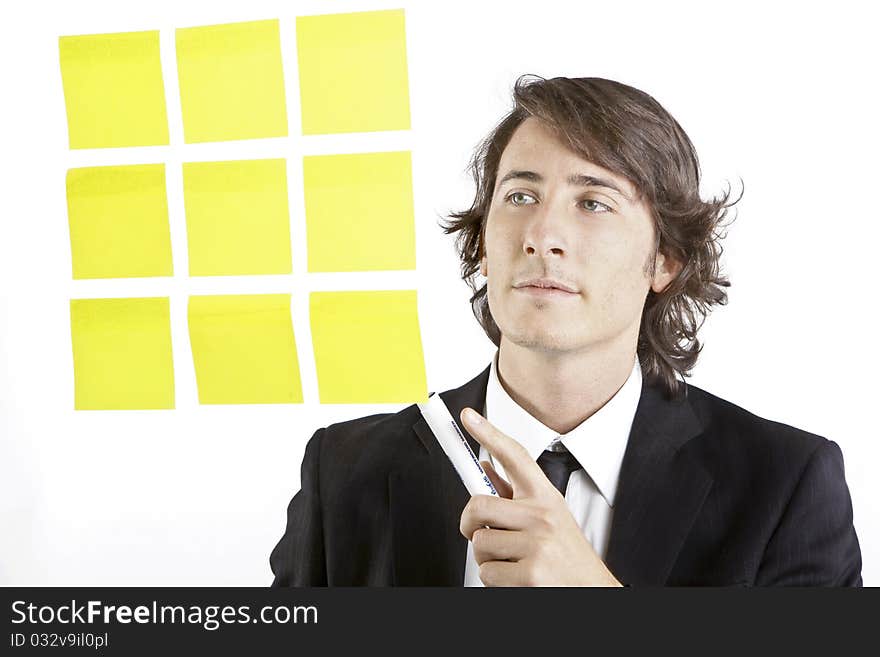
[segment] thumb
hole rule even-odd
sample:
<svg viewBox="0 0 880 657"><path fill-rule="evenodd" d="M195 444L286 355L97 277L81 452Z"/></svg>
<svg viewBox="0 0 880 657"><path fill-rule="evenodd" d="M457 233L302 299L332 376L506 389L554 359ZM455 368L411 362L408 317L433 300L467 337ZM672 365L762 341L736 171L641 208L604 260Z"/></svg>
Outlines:
<svg viewBox="0 0 880 657"><path fill-rule="evenodd" d="M491 463L485 459L479 462L489 477L493 485L500 496L504 498L512 499L513 495L513 490L511 485L496 471Z"/></svg>

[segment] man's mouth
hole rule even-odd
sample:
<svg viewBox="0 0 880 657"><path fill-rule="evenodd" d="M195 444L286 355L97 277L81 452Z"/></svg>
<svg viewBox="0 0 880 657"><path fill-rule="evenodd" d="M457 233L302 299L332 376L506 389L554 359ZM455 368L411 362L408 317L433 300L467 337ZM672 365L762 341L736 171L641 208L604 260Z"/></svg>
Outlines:
<svg viewBox="0 0 880 657"><path fill-rule="evenodd" d="M514 285L515 288L531 295L553 297L576 296L579 292L574 286L559 280L545 277L525 280Z"/></svg>
<svg viewBox="0 0 880 657"><path fill-rule="evenodd" d="M577 294L557 288L550 287L528 286L517 287L516 290L529 295L538 297L557 298L575 297Z"/></svg>

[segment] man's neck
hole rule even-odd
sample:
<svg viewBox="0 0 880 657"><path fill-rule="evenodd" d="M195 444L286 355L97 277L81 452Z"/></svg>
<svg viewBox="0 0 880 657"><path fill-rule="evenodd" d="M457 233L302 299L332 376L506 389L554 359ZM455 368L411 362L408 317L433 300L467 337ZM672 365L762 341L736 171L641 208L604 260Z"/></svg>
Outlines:
<svg viewBox="0 0 880 657"><path fill-rule="evenodd" d="M569 352L555 352L521 347L502 338L498 356L498 377L503 388L516 403L543 424L560 434L568 433L597 411L620 390L632 371L635 361L635 344L614 346L610 348Z"/></svg>

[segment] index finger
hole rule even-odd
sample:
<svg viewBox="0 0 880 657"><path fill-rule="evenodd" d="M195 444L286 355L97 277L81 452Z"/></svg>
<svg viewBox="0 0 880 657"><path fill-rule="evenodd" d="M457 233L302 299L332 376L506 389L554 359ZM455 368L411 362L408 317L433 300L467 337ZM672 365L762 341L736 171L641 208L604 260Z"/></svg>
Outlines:
<svg viewBox="0 0 880 657"><path fill-rule="evenodd" d="M518 442L495 427L485 418L471 408L465 407L461 414L462 421L473 436L502 466L513 489L515 497L537 491L550 482L525 448Z"/></svg>

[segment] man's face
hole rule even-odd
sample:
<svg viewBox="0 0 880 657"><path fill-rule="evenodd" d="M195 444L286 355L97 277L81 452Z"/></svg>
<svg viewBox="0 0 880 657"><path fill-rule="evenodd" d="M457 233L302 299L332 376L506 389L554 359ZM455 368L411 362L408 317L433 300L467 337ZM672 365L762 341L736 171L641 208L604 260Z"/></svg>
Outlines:
<svg viewBox="0 0 880 657"><path fill-rule="evenodd" d="M654 277L649 274L654 255L654 227L648 206L636 200L636 190L628 180L584 159L563 145L542 122L530 117L519 126L502 154L485 229L485 249L480 272L487 277L489 307L504 339L529 349L563 352L579 350L637 336L642 310L649 288L660 292L679 270L676 263L658 254ZM570 287L571 292L525 285L532 279L548 279Z"/></svg>

